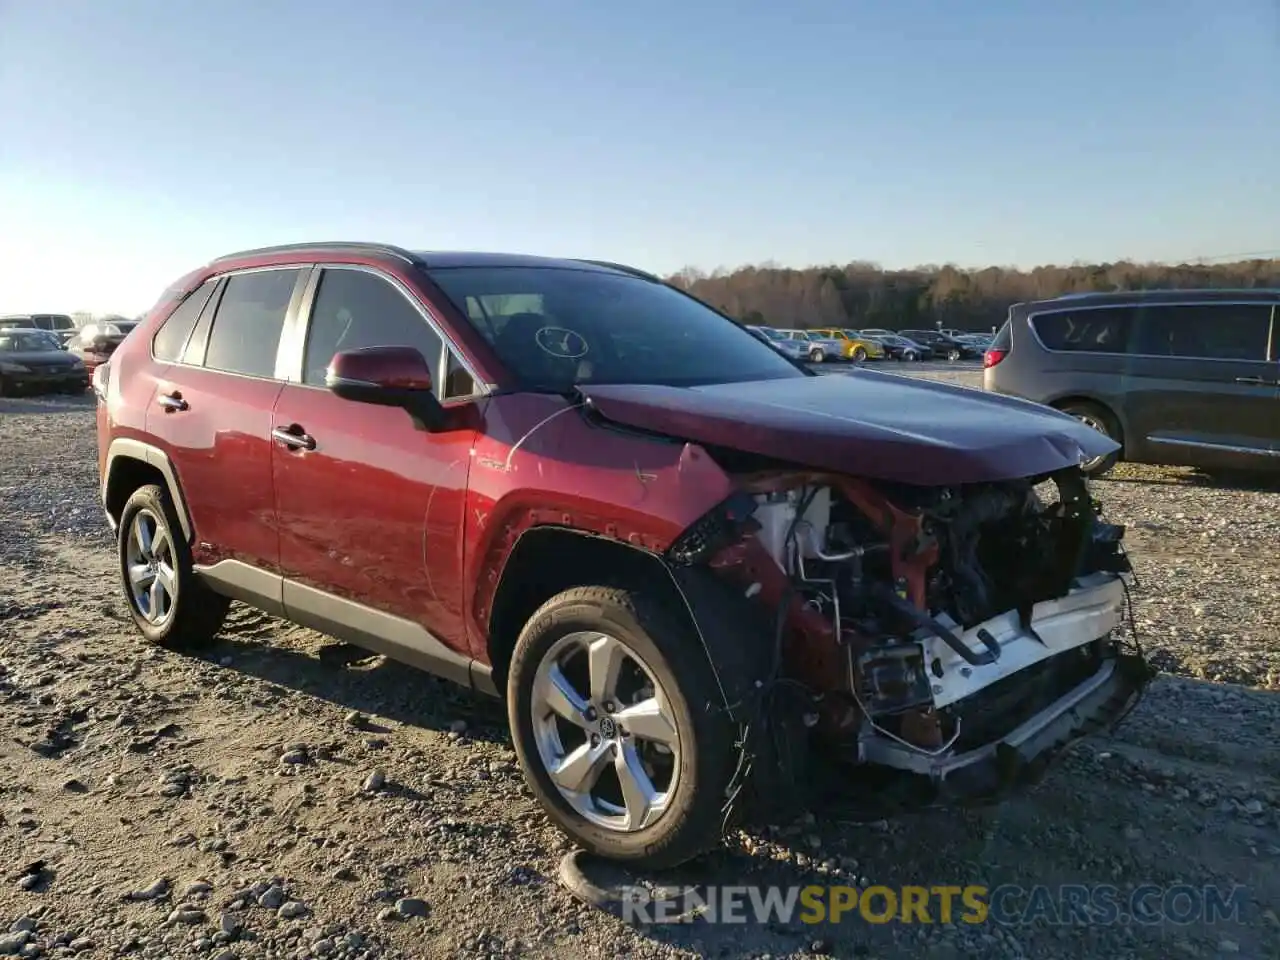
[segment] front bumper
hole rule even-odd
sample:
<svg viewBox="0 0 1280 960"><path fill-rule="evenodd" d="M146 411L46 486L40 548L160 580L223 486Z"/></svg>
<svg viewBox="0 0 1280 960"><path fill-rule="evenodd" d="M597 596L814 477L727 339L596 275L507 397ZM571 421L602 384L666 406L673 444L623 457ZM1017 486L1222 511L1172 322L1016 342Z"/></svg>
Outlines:
<svg viewBox="0 0 1280 960"><path fill-rule="evenodd" d="M10 373L4 375L13 388L28 391L56 391L87 390L90 384L90 375L85 368L70 371Z"/></svg>
<svg viewBox="0 0 1280 960"><path fill-rule="evenodd" d="M928 751L913 747L876 729L866 730L859 743L860 760L926 778L943 797L977 799L1000 794L1005 788L1037 778L1054 754L1074 740L1115 723L1130 710L1155 673L1140 654L1123 652L1111 638L1124 620L1126 582L1120 574L1098 573L1077 579L1068 595L1035 604L1025 622L1012 610L963 631L944 615L939 619L973 655L996 652L983 663L976 663L934 636L917 638L928 672L931 709L953 716L958 727L955 749ZM1012 695L1014 706L1002 706ZM1021 697L1032 698L1019 707Z"/></svg>

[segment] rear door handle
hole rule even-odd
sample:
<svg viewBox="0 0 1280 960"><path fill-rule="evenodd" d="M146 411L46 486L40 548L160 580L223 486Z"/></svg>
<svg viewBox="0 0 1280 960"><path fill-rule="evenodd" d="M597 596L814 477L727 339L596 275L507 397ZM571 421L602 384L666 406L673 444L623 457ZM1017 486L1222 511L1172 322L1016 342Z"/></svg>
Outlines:
<svg viewBox="0 0 1280 960"><path fill-rule="evenodd" d="M1265 386L1276 386L1277 384L1260 377L1237 377L1234 381L1241 384Z"/></svg>
<svg viewBox="0 0 1280 960"><path fill-rule="evenodd" d="M274 440L292 449L315 450L316 442L314 438L304 432L301 427L294 425L288 428L282 427L273 428L271 433Z"/></svg>
<svg viewBox="0 0 1280 960"><path fill-rule="evenodd" d="M160 407L164 408L166 412L171 412L184 411L188 409L188 404L182 397L181 392L175 391L173 393L160 395L157 402Z"/></svg>

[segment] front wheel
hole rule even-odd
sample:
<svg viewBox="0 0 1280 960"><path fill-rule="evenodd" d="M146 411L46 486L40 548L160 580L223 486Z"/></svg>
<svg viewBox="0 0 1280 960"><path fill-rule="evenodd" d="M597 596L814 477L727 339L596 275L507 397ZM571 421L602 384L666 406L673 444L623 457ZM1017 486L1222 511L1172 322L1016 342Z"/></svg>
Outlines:
<svg viewBox="0 0 1280 960"><path fill-rule="evenodd" d="M961 357L961 351L955 348L952 348L947 351L947 359L952 362L958 361Z"/></svg>
<svg viewBox="0 0 1280 960"><path fill-rule="evenodd" d="M1093 404L1081 402L1065 404L1059 410L1074 417L1115 442L1120 443L1120 431L1114 420L1108 412ZM1120 450L1105 456L1093 458L1081 463L1081 469L1087 476L1098 477L1110 471L1120 459Z"/></svg>
<svg viewBox="0 0 1280 960"><path fill-rule="evenodd" d="M914 351L908 350L900 358L906 362L916 362L920 360L919 354Z"/></svg>
<svg viewBox="0 0 1280 960"><path fill-rule="evenodd" d="M514 650L507 686L508 713L517 756L531 790L554 822L574 841L591 854L649 869L673 867L697 855L718 842L725 794L736 763L735 735L725 713L714 708L721 701L717 681L696 637L681 616L641 591L583 586L563 592L545 603L526 624Z"/></svg>
<svg viewBox="0 0 1280 960"><path fill-rule="evenodd" d="M857 363L863 363L867 358L867 353L864 347L858 346L853 350L852 357L853 361Z"/></svg>

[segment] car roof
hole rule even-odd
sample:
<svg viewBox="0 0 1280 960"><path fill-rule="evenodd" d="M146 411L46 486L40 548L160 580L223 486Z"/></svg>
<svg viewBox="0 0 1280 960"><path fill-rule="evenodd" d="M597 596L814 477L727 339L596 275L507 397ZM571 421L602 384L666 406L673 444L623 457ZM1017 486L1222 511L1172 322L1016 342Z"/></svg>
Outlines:
<svg viewBox="0 0 1280 960"><path fill-rule="evenodd" d="M1029 311L1038 311L1053 308L1117 306L1150 304L1234 302L1245 301L1272 302L1280 297L1280 290L1272 288L1179 288L1123 291L1071 293L1052 298L1016 303L1014 308Z"/></svg>
<svg viewBox="0 0 1280 960"><path fill-rule="evenodd" d="M20 333L24 334L35 333L47 336L50 332L40 328L30 327L32 328L18 327L6 327L0 329L0 333L5 334L11 334Z"/></svg>

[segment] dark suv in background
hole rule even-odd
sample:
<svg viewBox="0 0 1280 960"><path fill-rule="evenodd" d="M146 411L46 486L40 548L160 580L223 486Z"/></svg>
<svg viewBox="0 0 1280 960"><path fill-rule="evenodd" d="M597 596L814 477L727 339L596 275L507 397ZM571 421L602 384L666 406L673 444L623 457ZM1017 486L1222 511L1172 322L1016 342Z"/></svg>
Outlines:
<svg viewBox="0 0 1280 960"><path fill-rule="evenodd" d="M984 385L987 390L1037 401L1071 414L1120 443L1119 451L1087 462L1086 471L1099 475L1119 460L1212 469L1280 470L1280 291L1250 289L1153 291L1076 295L1014 305L985 357Z"/></svg>

